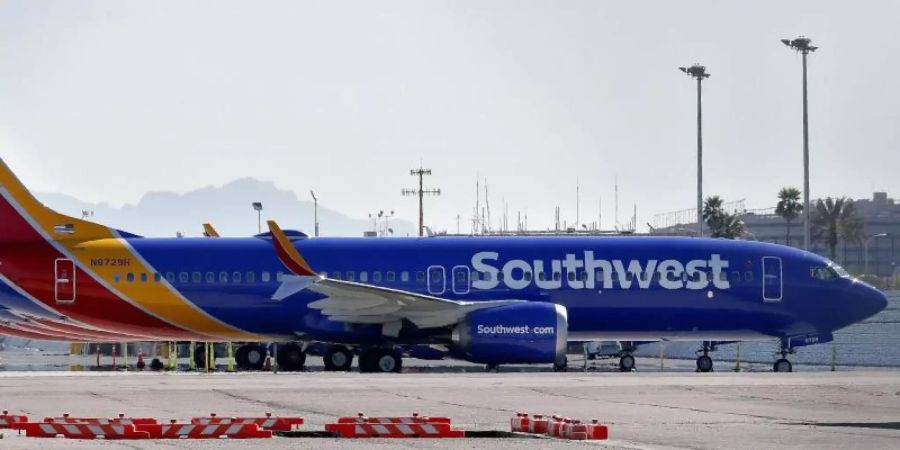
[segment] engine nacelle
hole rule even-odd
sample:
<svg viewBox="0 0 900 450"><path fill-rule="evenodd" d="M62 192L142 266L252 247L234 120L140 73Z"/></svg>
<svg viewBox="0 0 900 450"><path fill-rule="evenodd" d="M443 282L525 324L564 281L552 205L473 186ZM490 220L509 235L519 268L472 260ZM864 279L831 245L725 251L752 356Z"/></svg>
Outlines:
<svg viewBox="0 0 900 450"><path fill-rule="evenodd" d="M453 356L472 362L490 364L529 363L554 363L561 364L565 362L567 343L567 309L563 306L550 303L529 302L475 311L467 315L466 319L453 329L451 349Z"/></svg>

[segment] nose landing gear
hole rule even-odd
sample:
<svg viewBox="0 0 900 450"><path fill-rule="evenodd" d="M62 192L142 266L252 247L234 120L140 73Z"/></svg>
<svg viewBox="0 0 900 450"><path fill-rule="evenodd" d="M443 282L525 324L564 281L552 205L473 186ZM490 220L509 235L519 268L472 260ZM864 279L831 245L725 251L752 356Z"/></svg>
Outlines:
<svg viewBox="0 0 900 450"><path fill-rule="evenodd" d="M709 355L709 351L715 351L716 349L714 344L708 341L703 341L703 348L698 352L702 352L702 355L698 356L696 363L696 371L704 373L712 372L714 368L714 364L712 359Z"/></svg>
<svg viewBox="0 0 900 450"><path fill-rule="evenodd" d="M791 362L787 358L787 354L793 353L793 349L783 347L781 350L781 358L776 361L773 366L773 372L792 372L792 366Z"/></svg>

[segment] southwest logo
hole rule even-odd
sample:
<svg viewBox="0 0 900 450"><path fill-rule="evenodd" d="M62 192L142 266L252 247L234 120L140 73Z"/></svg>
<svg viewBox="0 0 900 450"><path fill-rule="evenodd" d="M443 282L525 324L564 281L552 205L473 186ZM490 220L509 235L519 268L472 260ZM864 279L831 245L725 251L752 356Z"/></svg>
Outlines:
<svg viewBox="0 0 900 450"><path fill-rule="evenodd" d="M708 260L697 259L684 262L673 259L658 260L650 259L643 262L639 260L615 260L595 259L593 251L585 251L582 256L572 253L565 254L565 260L554 259L547 262L543 260L528 261L517 259L509 260L499 267L499 253L486 251L473 255L471 262L472 269L479 274L473 284L473 288L484 290L494 289L502 283L510 289L525 289L533 283L541 289L559 289L565 281L570 289L611 289L615 287L628 290L634 286L640 289L648 289L654 284L669 290L685 289L698 290L707 289L710 284L721 290L731 288L725 270L730 263L718 254L712 254Z"/></svg>

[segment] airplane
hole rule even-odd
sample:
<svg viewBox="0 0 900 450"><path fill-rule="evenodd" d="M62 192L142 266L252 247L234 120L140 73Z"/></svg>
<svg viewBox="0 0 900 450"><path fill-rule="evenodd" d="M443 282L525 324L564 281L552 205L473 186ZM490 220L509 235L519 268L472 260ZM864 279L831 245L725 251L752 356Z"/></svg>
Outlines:
<svg viewBox="0 0 900 450"><path fill-rule="evenodd" d="M276 359L282 370L302 370L310 346L324 347L325 370L349 371L356 357L361 372L398 372L402 369L404 347L427 346L446 349L450 356L496 369L502 364L552 364L554 370L565 371L567 342L603 341L704 341L696 368L703 373L714 369L709 353L721 342L779 339L782 356L772 365L775 372L793 371L788 357L796 348L832 340L834 331L870 317L886 307L886 295L819 255L775 244L705 238L638 236L550 236L534 237L438 236L403 238L312 238L269 221L269 231L252 237L172 238L144 237L54 212L35 199L1 159L0 164L0 334L81 342L164 341L241 342L234 358L241 367L258 367L269 343L277 343ZM619 363L623 370L634 369L634 357L626 347Z"/></svg>

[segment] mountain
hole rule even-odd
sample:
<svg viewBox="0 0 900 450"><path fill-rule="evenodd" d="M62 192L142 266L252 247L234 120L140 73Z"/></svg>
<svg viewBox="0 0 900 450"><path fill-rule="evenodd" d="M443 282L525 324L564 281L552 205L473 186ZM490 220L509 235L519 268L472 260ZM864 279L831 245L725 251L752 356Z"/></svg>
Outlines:
<svg viewBox="0 0 900 450"><path fill-rule="evenodd" d="M93 216L87 219L136 234L157 237L175 236L177 232L183 232L187 236L202 236L202 223L212 223L223 237L232 236L248 236L257 233L257 214L251 206L252 202L263 202L262 229L266 229L265 222L267 218L276 219L283 229L298 229L313 236L314 210L313 202L299 199L295 192L279 189L272 183L249 178L243 178L228 183L220 187L210 186L181 194L173 192L151 192L144 195L137 204L113 207L106 203L88 203L67 195L55 193L35 193L36 197L47 206L59 212L80 218L83 211L93 211ZM363 232L372 230L372 221L368 219L355 219L319 204L318 211L321 236L362 236ZM411 222L400 220L391 220L389 225L397 236L414 235L416 228Z"/></svg>

